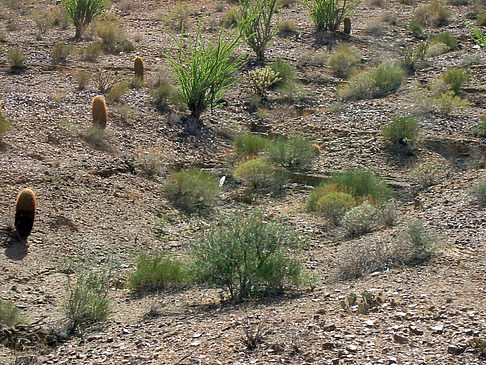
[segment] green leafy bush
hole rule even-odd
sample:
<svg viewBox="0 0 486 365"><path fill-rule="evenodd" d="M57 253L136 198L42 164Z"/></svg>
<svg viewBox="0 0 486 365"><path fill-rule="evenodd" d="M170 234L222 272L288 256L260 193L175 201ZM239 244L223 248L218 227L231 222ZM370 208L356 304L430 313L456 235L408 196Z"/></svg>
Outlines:
<svg viewBox="0 0 486 365"><path fill-rule="evenodd" d="M292 135L289 139L279 138L269 142L266 147L269 160L276 164L289 169L302 168L309 166L319 154L318 149L313 144L313 142L300 135Z"/></svg>
<svg viewBox="0 0 486 365"><path fill-rule="evenodd" d="M187 268L184 263L179 260L169 257L164 253L155 253L153 254L143 254L139 255L136 261L136 267L129 274L127 283L129 288L136 291L140 291L162 289L171 286L180 286L189 283L189 274Z"/></svg>
<svg viewBox="0 0 486 365"><path fill-rule="evenodd" d="M409 265L413 265L420 264L427 261L431 258L438 248L440 239L433 231L426 228L422 221L418 220L409 224L407 230L398 235L394 241L391 248L391 261L396 264Z"/></svg>
<svg viewBox="0 0 486 365"><path fill-rule="evenodd" d="M12 327L24 321L24 318L20 310L16 306L9 302L5 300L0 299L0 326Z"/></svg>
<svg viewBox="0 0 486 365"><path fill-rule="evenodd" d="M23 70L27 67L26 64L26 58L24 54L18 49L11 49L8 55L8 61L10 68L12 72L18 72Z"/></svg>
<svg viewBox="0 0 486 365"><path fill-rule="evenodd" d="M347 85L339 92L344 99L352 100L356 100L382 97L397 91L404 79L405 73L400 67L396 66L389 62L386 62L369 71L365 71L351 77Z"/></svg>
<svg viewBox="0 0 486 365"><path fill-rule="evenodd" d="M78 39L82 37L82 34L86 26L93 20L104 12L105 9L103 0L62 0L67 12L67 15L71 21L74 25L76 30L75 37Z"/></svg>
<svg viewBox="0 0 486 365"><path fill-rule="evenodd" d="M376 226L377 214L377 209L366 200L362 204L351 209L345 213L342 219L341 223L348 235L352 237L356 237L373 231Z"/></svg>
<svg viewBox="0 0 486 365"><path fill-rule="evenodd" d="M242 218L240 214L223 218L219 224L211 230L207 236L194 246L191 252L193 259L193 275L198 281L225 289L229 294L231 300L237 302L249 299L270 292L280 291L289 286L301 286L305 281L305 273L303 267L296 258L289 256L289 250L296 254L302 245L302 239L298 234L287 227L273 222L266 222L262 214L258 212Z"/></svg>
<svg viewBox="0 0 486 365"><path fill-rule="evenodd" d="M347 211L356 205L356 199L350 194L344 192L336 191L330 191L319 199L316 204L316 211L321 213L335 225L338 225L341 221L342 218Z"/></svg>
<svg viewBox="0 0 486 365"><path fill-rule="evenodd" d="M300 0L306 7L309 13L309 17L313 20L315 26L318 31L336 31L346 17L351 17L357 13L356 8L360 4L360 0L349 1L345 0Z"/></svg>
<svg viewBox="0 0 486 365"><path fill-rule="evenodd" d="M237 136L234 143L234 150L238 156L255 156L264 151L268 141L265 137L249 133L244 135Z"/></svg>
<svg viewBox="0 0 486 365"><path fill-rule="evenodd" d="M295 88L296 76L295 67L278 57L270 66L273 71L278 75L279 80L276 81L272 86L282 91L292 92Z"/></svg>
<svg viewBox="0 0 486 365"><path fill-rule="evenodd" d="M219 196L220 188L216 180L212 175L197 168L191 168L185 171L173 172L169 177L163 188L169 200L177 207L189 213L198 212L207 209L213 205Z"/></svg>
<svg viewBox="0 0 486 365"><path fill-rule="evenodd" d="M422 34L423 34L424 30L423 25L417 22L411 22L408 27L408 28L414 35L418 36Z"/></svg>
<svg viewBox="0 0 486 365"><path fill-rule="evenodd" d="M109 19L103 21L98 23L95 30L97 35L102 39L101 48L106 52L110 53L117 54L121 52L132 52L134 48L133 44L129 41L117 22Z"/></svg>
<svg viewBox="0 0 486 365"><path fill-rule="evenodd" d="M386 126L382 128L382 134L386 140L387 140L392 144L405 146L412 149L417 141L420 130L420 128L416 119L406 115L396 115L391 117L391 123Z"/></svg>
<svg viewBox="0 0 486 365"><path fill-rule="evenodd" d="M285 20L278 23L278 33L283 36L292 34L297 33L298 29L298 25L294 22L290 20Z"/></svg>
<svg viewBox="0 0 486 365"><path fill-rule="evenodd" d="M244 36L248 45L256 54L257 60L262 61L264 60L265 51L269 43L278 32L279 4L279 0L240 0L240 6L239 11L235 12L236 20L240 29ZM276 21L272 23L272 18L277 17Z"/></svg>
<svg viewBox="0 0 486 365"><path fill-rule="evenodd" d="M452 69L444 72L441 76L442 80L446 83L455 94L458 94L463 84L469 81L470 77L467 71L459 69Z"/></svg>
<svg viewBox="0 0 486 365"><path fill-rule="evenodd" d="M433 45L439 43L441 43L447 46L449 50L455 50L457 46L457 42L453 35L449 32L444 32L435 36L430 40L430 44Z"/></svg>
<svg viewBox="0 0 486 365"><path fill-rule="evenodd" d="M60 63L64 63L68 60L67 59L72 52L72 47L69 45L67 45L62 42L57 42L54 46L51 56L51 59L52 63L56 64Z"/></svg>
<svg viewBox="0 0 486 365"><path fill-rule="evenodd" d="M353 47L346 44L343 44L338 47L338 49L329 57L328 64L334 76L342 78L348 78L357 65L358 66L362 58L358 51Z"/></svg>
<svg viewBox="0 0 486 365"><path fill-rule="evenodd" d="M473 185L470 189L470 194L475 198L482 204L486 204L486 179L482 179Z"/></svg>
<svg viewBox="0 0 486 365"><path fill-rule="evenodd" d="M438 0L434 0L429 2L421 4L414 10L413 17L413 21L421 24L424 26L431 26L438 27L447 24L451 15L449 10L447 10Z"/></svg>
<svg viewBox="0 0 486 365"><path fill-rule="evenodd" d="M260 159L253 159L240 164L234 169L233 175L236 179L241 180L243 184L253 189L270 190L280 190L287 180L287 174L283 170L271 165L265 161Z"/></svg>
<svg viewBox="0 0 486 365"><path fill-rule="evenodd" d="M436 106L438 113L445 115L450 115L453 111L457 109L461 110L466 108L468 105L468 101L460 98L459 96L455 95L454 91L450 90L443 93L436 97L433 97L429 100Z"/></svg>
<svg viewBox="0 0 486 365"><path fill-rule="evenodd" d="M170 73L179 86L179 92L181 99L190 111L192 118L199 121L201 113L209 107L215 108L223 105L221 100L226 92L236 83L235 73L247 62L243 59L245 54L236 57L232 57L233 50L241 44L239 30L226 31L223 27L215 40L207 40L202 33L202 23L200 23L194 36L189 36L186 41L183 33L178 41L174 35L169 34L177 48L177 55L174 57L168 54L162 54L169 62L171 66Z"/></svg>

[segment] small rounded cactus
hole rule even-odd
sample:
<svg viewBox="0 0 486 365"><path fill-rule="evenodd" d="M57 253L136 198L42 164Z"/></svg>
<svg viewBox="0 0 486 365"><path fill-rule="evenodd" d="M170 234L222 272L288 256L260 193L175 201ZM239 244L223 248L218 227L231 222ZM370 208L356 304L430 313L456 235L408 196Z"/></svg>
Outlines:
<svg viewBox="0 0 486 365"><path fill-rule="evenodd" d="M344 29L344 33L348 35L352 34L351 33L351 18L347 17L343 19Z"/></svg>
<svg viewBox="0 0 486 365"><path fill-rule="evenodd" d="M136 56L134 60L134 66L135 76L141 79L143 79L144 75L144 64L143 60L140 56Z"/></svg>
<svg viewBox="0 0 486 365"><path fill-rule="evenodd" d="M35 193L30 189L24 187L18 195L16 203L15 214L15 227L19 236L23 239L26 239L30 234L32 229L35 216L36 206L37 205Z"/></svg>
<svg viewBox="0 0 486 365"><path fill-rule="evenodd" d="M93 124L101 128L105 129L106 127L107 122L108 118L107 108L105 100L102 95L98 95L93 98L92 103L92 112Z"/></svg>

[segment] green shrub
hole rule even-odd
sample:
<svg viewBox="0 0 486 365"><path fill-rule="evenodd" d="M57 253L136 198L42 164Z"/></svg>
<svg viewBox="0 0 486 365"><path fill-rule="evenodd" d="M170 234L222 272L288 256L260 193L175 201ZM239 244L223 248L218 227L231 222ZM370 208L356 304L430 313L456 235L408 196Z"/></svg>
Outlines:
<svg viewBox="0 0 486 365"><path fill-rule="evenodd" d="M307 167L312 164L313 160L319 155L319 151L313 146L313 142L300 135L294 135L287 140L282 138L278 138L268 143L266 147L269 160L274 163L280 166L291 169Z"/></svg>
<svg viewBox="0 0 486 365"><path fill-rule="evenodd" d="M450 16L450 11L443 7L443 6L438 0L434 0L420 5L414 10L413 17L413 21L421 24L424 26L431 26L438 27L447 24L449 20Z"/></svg>
<svg viewBox="0 0 486 365"><path fill-rule="evenodd" d="M76 30L75 38L80 39L84 30L87 25L98 16L103 13L105 9L103 0L62 0L67 12L67 15L74 25Z"/></svg>
<svg viewBox="0 0 486 365"><path fill-rule="evenodd" d="M486 115L483 115L480 122L475 126L474 130L475 134L476 134L482 137L486 137ZM0 129L0 136L1 134L1 127Z"/></svg>
<svg viewBox="0 0 486 365"><path fill-rule="evenodd" d="M409 116L403 115L396 115L391 117L391 123L388 125L382 128L382 134L386 140L388 140L391 144L407 146L409 148L414 148L416 142L420 131L420 128L417 120Z"/></svg>
<svg viewBox="0 0 486 365"><path fill-rule="evenodd" d="M27 66L26 65L26 58L22 52L18 49L11 49L8 55L8 61L12 72L16 72L24 70Z"/></svg>
<svg viewBox="0 0 486 365"><path fill-rule="evenodd" d="M377 209L367 201L365 201L360 205L355 207L346 212L343 217L341 223L344 229L350 237L356 237L373 231L376 226L377 214Z"/></svg>
<svg viewBox="0 0 486 365"><path fill-rule="evenodd" d="M362 58L358 51L353 47L346 44L341 44L337 50L329 57L328 64L334 76L342 78L348 78L357 65L358 66Z"/></svg>
<svg viewBox="0 0 486 365"><path fill-rule="evenodd" d="M90 75L90 74L83 70L79 70L76 75L76 79L78 86L78 90L84 90L86 86L89 82L91 76Z"/></svg>
<svg viewBox="0 0 486 365"><path fill-rule="evenodd" d="M486 179L482 179L473 185L470 189L470 194L482 204L486 204Z"/></svg>
<svg viewBox="0 0 486 365"><path fill-rule="evenodd" d="M356 199L350 194L343 192L337 192L331 191L326 194L319 199L316 204L316 211L321 213L335 225L338 225L341 221L342 218L347 211L356 205Z"/></svg>
<svg viewBox="0 0 486 365"><path fill-rule="evenodd" d="M238 26L243 34L249 47L255 52L258 61L263 61L265 52L269 43L278 32L279 14L279 0L241 0L239 11L235 13ZM273 17L277 17L276 22L272 22Z"/></svg>
<svg viewBox="0 0 486 365"><path fill-rule="evenodd" d="M164 17L163 20L170 25L171 28L177 31L181 31L185 27L187 28L190 12L190 8L187 2L180 1L176 2L174 8L169 11Z"/></svg>
<svg viewBox="0 0 486 365"><path fill-rule="evenodd" d="M439 237L432 231L425 227L422 221L418 220L409 224L407 230L398 235L392 244L391 251L391 261L396 264L409 265L413 265L420 264L429 260L437 250L439 243Z"/></svg>
<svg viewBox="0 0 486 365"><path fill-rule="evenodd" d="M304 268L297 260L289 255L289 249L296 255L302 244L302 239L298 234L287 227L273 222L266 222L262 214L258 212L245 217L240 214L232 216L224 217L218 225L212 229L208 235L192 248L191 255L193 259L193 274L198 281L225 289L229 294L231 300L237 302L249 299L269 292L280 291L291 285L300 286L305 282Z"/></svg>
<svg viewBox="0 0 486 365"><path fill-rule="evenodd" d="M344 0L300 0L306 7L309 13L309 17L313 20L315 26L318 31L336 31L346 17L351 17L357 13L356 8L360 4L361 0L348 1Z"/></svg>
<svg viewBox="0 0 486 365"><path fill-rule="evenodd" d="M72 52L73 49L71 45L67 45L61 42L57 42L54 46L51 56L51 59L52 63L56 64L60 63L64 63L68 60L67 59Z"/></svg>
<svg viewBox="0 0 486 365"><path fill-rule="evenodd" d="M2 137L4 133L8 131L11 125L11 122L3 116L3 115L0 109L0 138Z"/></svg>
<svg viewBox="0 0 486 365"><path fill-rule="evenodd" d="M173 34L169 35L176 44L177 54L174 58L168 54L162 54L169 62L171 66L170 73L179 85L179 93L181 98L190 111L193 118L198 121L202 112L208 107L216 108L224 104L220 101L224 95L236 82L235 73L247 62L243 60L245 54L233 58L232 54L235 48L241 44L239 31L237 29L230 31L221 30L216 39L208 40L203 35L201 29L202 23L200 23L194 36L185 41L183 33L178 41Z"/></svg>
<svg viewBox="0 0 486 365"><path fill-rule="evenodd" d="M419 35L423 34L424 30L423 26L419 23L417 22L413 22L409 24L408 28L413 34L418 36Z"/></svg>
<svg viewBox="0 0 486 365"><path fill-rule="evenodd" d="M426 56L431 57L435 57L448 52L450 51L450 48L445 44L441 42L435 42L437 43L430 44L427 49L426 52Z"/></svg>
<svg viewBox="0 0 486 365"><path fill-rule="evenodd" d="M357 100L371 98L377 98L385 96L398 90L402 83L406 73L399 67L394 65L390 62L386 62L371 70L359 73L351 78L348 83L341 91L341 95L344 99Z"/></svg>
<svg viewBox="0 0 486 365"><path fill-rule="evenodd" d="M0 299L0 326L12 327L24 321L24 318L20 310L16 306L9 302L5 300Z"/></svg>
<svg viewBox="0 0 486 365"><path fill-rule="evenodd" d="M469 74L465 71L460 69L452 69L445 72L441 75L442 80L446 83L455 94L459 94L460 90L464 83L469 82L470 78Z"/></svg>
<svg viewBox="0 0 486 365"><path fill-rule="evenodd" d="M277 88L278 90L290 92L295 89L296 76L295 67L278 57L277 60L273 62L270 66L273 71L278 75L279 80L275 82L272 86Z"/></svg>
<svg viewBox="0 0 486 365"><path fill-rule="evenodd" d="M68 296L64 305L64 309L67 317L70 322L73 329L77 329L95 322L105 321L111 313L110 304L108 296L110 288L110 284L113 278L112 270L105 268L96 269L83 267L76 270L76 281L73 283L69 274L67 284Z"/></svg>
<svg viewBox="0 0 486 365"><path fill-rule="evenodd" d="M278 33L283 36L291 34L297 33L298 29L298 25L294 22L290 20L285 20L278 23Z"/></svg>
<svg viewBox="0 0 486 365"><path fill-rule="evenodd" d="M136 291L140 291L162 289L171 286L179 286L189 283L189 278L187 268L182 262L176 259L168 257L166 253L155 253L153 254L143 254L139 255L136 261L136 267L128 274L128 287Z"/></svg>
<svg viewBox="0 0 486 365"><path fill-rule="evenodd" d="M118 102L121 96L125 94L129 85L125 82L119 82L113 85L113 86L108 93L106 97L107 102L109 103Z"/></svg>
<svg viewBox="0 0 486 365"><path fill-rule="evenodd" d="M445 92L438 96L430 99L432 103L436 106L437 110L440 114L446 115L450 115L454 110L459 109L461 110L466 108L468 105L468 101L460 98L459 96L455 95L454 91L450 90L450 91Z"/></svg>
<svg viewBox="0 0 486 365"><path fill-rule="evenodd" d="M234 144L234 150L238 156L255 156L264 151L268 141L267 139L261 136L248 133L250 134L241 135L236 138Z"/></svg>
<svg viewBox="0 0 486 365"><path fill-rule="evenodd" d="M406 50L404 53L400 63L401 68L409 74L407 75L413 75L417 69L420 62L424 60L427 54L427 51L429 47L429 43L425 41L418 44L413 50Z"/></svg>
<svg viewBox="0 0 486 365"><path fill-rule="evenodd" d="M220 188L216 180L212 175L197 168L191 168L185 171L174 172L170 175L168 180L164 185L163 189L170 201L177 207L189 213L200 212L212 206L216 201L219 195Z"/></svg>
<svg viewBox="0 0 486 365"><path fill-rule="evenodd" d="M373 201L380 202L387 200L392 196L392 189L378 176L371 171L353 170L348 170L341 173L337 173L326 181L325 182L326 185L330 184L334 184L340 187L346 191L352 194L355 198L370 199Z"/></svg>
<svg viewBox="0 0 486 365"><path fill-rule="evenodd" d="M130 52L134 50L134 46L126 37L124 33L117 23L117 22L109 20L104 20L106 21L99 22L96 27L96 33L102 40L101 44L101 48L106 52L116 54L122 52Z"/></svg>
<svg viewBox="0 0 486 365"><path fill-rule="evenodd" d="M161 80L159 84L151 91L151 97L154 103L159 110L163 111L167 109L169 100L171 100L173 93L172 87L167 80Z"/></svg>
<svg viewBox="0 0 486 365"><path fill-rule="evenodd" d="M451 170L448 164L443 161L435 160L428 160L412 168L411 174L412 180L422 188L427 188L431 186L435 185L449 176Z"/></svg>
<svg viewBox="0 0 486 365"><path fill-rule="evenodd" d="M444 32L435 36L430 40L430 44L432 45L437 43L441 43L446 45L450 51L456 49L457 45L457 41L456 40L450 32Z"/></svg>
<svg viewBox="0 0 486 365"><path fill-rule="evenodd" d="M476 23L478 26L482 26L482 27L486 26L486 12L482 12L484 13L480 13L477 17Z"/></svg>
<svg viewBox="0 0 486 365"><path fill-rule="evenodd" d="M99 42L94 42L90 44L80 52L85 61L95 62L102 53L101 43Z"/></svg>
<svg viewBox="0 0 486 365"><path fill-rule="evenodd" d="M475 54L466 55L463 59L462 63L462 67L469 67L473 65L482 65L486 64L486 57L485 57L479 53L473 53Z"/></svg>
<svg viewBox="0 0 486 365"><path fill-rule="evenodd" d="M260 159L253 159L240 164L234 169L233 175L236 179L241 180L243 184L253 189L270 190L280 190L287 180L287 174L282 170L271 165L265 161Z"/></svg>

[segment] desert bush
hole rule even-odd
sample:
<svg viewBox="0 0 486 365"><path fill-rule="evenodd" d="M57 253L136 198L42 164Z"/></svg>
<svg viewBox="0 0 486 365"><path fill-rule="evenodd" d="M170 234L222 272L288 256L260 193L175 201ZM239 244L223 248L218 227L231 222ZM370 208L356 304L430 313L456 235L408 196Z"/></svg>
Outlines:
<svg viewBox="0 0 486 365"><path fill-rule="evenodd" d="M234 143L234 149L237 155L241 157L246 156L255 156L264 151L268 141L265 137L249 133L244 135L237 136Z"/></svg>
<svg viewBox="0 0 486 365"><path fill-rule="evenodd" d="M280 80L279 76L270 66L266 66L266 67L253 70L248 72L248 79L252 88L256 94L260 96L263 100L267 100L266 99L267 92L269 88Z"/></svg>
<svg viewBox="0 0 486 365"><path fill-rule="evenodd" d="M272 222L267 222L261 213L257 212L244 217L240 214L224 217L201 241L193 246L191 253L193 260L193 275L198 281L225 289L229 294L231 301L238 302L271 292L280 291L289 286L299 286L305 283L305 273L303 267L296 258L288 255L290 249L295 255L302 246L303 240L297 233L286 226Z"/></svg>
<svg viewBox="0 0 486 365"><path fill-rule="evenodd" d="M76 30L75 37L78 39L82 37L82 34L86 26L93 20L104 12L105 9L103 0L61 0L66 9L67 15L71 21L74 25Z"/></svg>
<svg viewBox="0 0 486 365"><path fill-rule="evenodd" d="M449 50L455 50L457 46L457 42L453 35L449 32L443 32L439 34L438 34L431 38L430 43L432 45L439 43L441 43L447 46Z"/></svg>
<svg viewBox="0 0 486 365"><path fill-rule="evenodd" d="M172 87L169 82L165 80L161 80L157 86L151 91L151 97L154 103L159 110L163 111L167 109L168 103L171 99L173 95L173 91Z"/></svg>
<svg viewBox="0 0 486 365"><path fill-rule="evenodd" d="M352 237L356 237L373 231L376 226L377 214L377 209L366 200L362 204L351 209L345 213L341 221L342 226L348 235Z"/></svg>
<svg viewBox="0 0 486 365"><path fill-rule="evenodd" d="M308 10L309 16L313 21L315 26L318 31L336 31L346 17L351 17L357 13L356 9L362 0L347 1L349 0L301 0Z"/></svg>
<svg viewBox="0 0 486 365"><path fill-rule="evenodd" d="M127 40L126 36L116 21L108 19L98 23L95 29L96 33L102 40L101 47L105 52L112 53L116 54L122 52L130 52L134 50L133 44L128 40Z"/></svg>
<svg viewBox="0 0 486 365"><path fill-rule="evenodd" d="M287 174L282 170L272 165L261 159L252 159L237 165L233 173L234 177L242 182L243 184L252 189L267 191L269 190L274 191L279 191L287 181Z"/></svg>
<svg viewBox="0 0 486 365"><path fill-rule="evenodd" d="M191 113L191 117L199 121L201 113L209 107L215 108L224 105L221 101L224 95L236 82L235 73L246 63L243 59L244 54L233 58L232 54L235 48L241 43L238 29L227 31L222 28L216 39L208 40L203 36L200 23L194 36L188 37L187 45L183 33L178 41L173 34L169 35L176 44L177 54L174 58L168 54L162 54L169 62L171 66L170 74L179 85L179 95Z"/></svg>
<svg viewBox="0 0 486 365"><path fill-rule="evenodd" d="M407 75L413 75L418 67L420 62L424 60L427 54L427 51L429 47L429 43L425 41L420 43L412 50L406 50L403 54L400 64L401 68L409 74Z"/></svg>
<svg viewBox="0 0 486 365"><path fill-rule="evenodd" d="M486 57L485 57L479 53L473 53L475 54L467 55L465 56L462 61L462 67L469 67L473 65L482 65L486 64Z"/></svg>
<svg viewBox="0 0 486 365"><path fill-rule="evenodd" d="M121 96L125 94L129 85L125 82L119 82L113 85L113 86L107 94L106 97L107 102L111 103L119 101Z"/></svg>
<svg viewBox="0 0 486 365"><path fill-rule="evenodd" d="M18 72L23 70L27 67L26 64L26 58L24 54L18 49L13 49L9 51L8 57L8 61L10 68L11 72Z"/></svg>
<svg viewBox="0 0 486 365"><path fill-rule="evenodd" d="M363 30L364 34L375 37L379 37L385 34L386 32L386 24L380 20L378 19L370 19L364 26Z"/></svg>
<svg viewBox="0 0 486 365"><path fill-rule="evenodd" d="M329 57L328 61L328 65L331 69L334 76L342 78L348 78L357 65L358 66L362 58L358 51L353 47L346 44L341 44L335 52Z"/></svg>
<svg viewBox="0 0 486 365"><path fill-rule="evenodd" d="M52 22L50 15L48 12L42 12L34 11L32 15L34 21L38 32L37 38L40 39L47 31Z"/></svg>
<svg viewBox="0 0 486 365"><path fill-rule="evenodd" d="M398 90L402 83L405 76L404 71L399 67L394 65L390 62L386 62L369 71L365 71L351 77L347 85L340 91L340 95L345 99L352 100L357 100L371 98L377 98L385 96Z"/></svg>
<svg viewBox="0 0 486 365"><path fill-rule="evenodd" d="M391 117L391 123L386 126L382 128L382 133L383 137L387 140L393 145L398 145L405 146L411 150L414 148L417 141L420 130L418 122L415 118L405 115L396 115Z"/></svg>
<svg viewBox="0 0 486 365"><path fill-rule="evenodd" d="M486 12L481 12L483 13L478 14L476 21L476 23L478 26L482 26L482 27L486 26Z"/></svg>
<svg viewBox="0 0 486 365"><path fill-rule="evenodd" d="M345 250L338 266L337 273L337 278L343 280L356 279L373 272L382 271L390 267L390 249L388 244L378 240L374 240L370 243L352 244Z"/></svg>
<svg viewBox="0 0 486 365"><path fill-rule="evenodd" d="M319 151L313 146L313 142L301 135L292 135L289 139L279 138L269 142L266 147L268 157L271 162L283 167L290 169L301 168L307 167L312 164L313 160L319 155Z"/></svg>
<svg viewBox="0 0 486 365"><path fill-rule="evenodd" d="M90 74L83 70L79 70L76 74L76 76L75 76L78 86L78 90L84 90L86 86L89 82L91 76L90 75Z"/></svg>
<svg viewBox="0 0 486 365"><path fill-rule="evenodd" d="M6 131L8 131L11 125L11 122L3 116L3 115L0 109L0 139Z"/></svg>
<svg viewBox="0 0 486 365"><path fill-rule="evenodd" d="M472 185L469 191L472 197L473 197L479 202L484 205L485 203L486 205L486 179L482 179L473 185Z"/></svg>
<svg viewBox="0 0 486 365"><path fill-rule="evenodd" d="M331 223L335 225L339 225L344 214L350 209L356 205L356 199L350 194L344 192L336 191L331 191L319 198L316 204L316 211L324 215Z"/></svg>
<svg viewBox="0 0 486 365"><path fill-rule="evenodd" d="M468 105L468 101L460 98L459 96L455 95L454 91L450 90L443 93L438 96L430 98L430 100L437 109L440 114L446 115L450 115L453 111L457 109L461 110L466 108Z"/></svg>
<svg viewBox="0 0 486 365"><path fill-rule="evenodd" d="M419 164L411 170L411 176L412 180L422 188L427 188L437 184L449 176L451 172L451 169L448 163L444 163L444 161L434 160L431 159Z"/></svg>
<svg viewBox="0 0 486 365"><path fill-rule="evenodd" d="M181 286L189 282L189 275L187 266L181 261L177 259L169 257L166 253L141 254L137 257L135 268L129 273L127 283L128 287L135 291L142 291L163 289L170 286Z"/></svg>
<svg viewBox="0 0 486 365"><path fill-rule="evenodd" d="M217 181L212 175L197 168L191 168L184 171L174 172L169 176L168 181L164 184L163 189L168 199L177 207L188 213L202 212L210 208L216 201L220 192L220 188Z"/></svg>
<svg viewBox="0 0 486 365"><path fill-rule="evenodd" d="M290 20L285 20L278 23L278 34L284 36L292 34L297 33L298 29L298 25L294 22Z"/></svg>
<svg viewBox="0 0 486 365"><path fill-rule="evenodd" d="M152 153L145 153L144 155L136 160L134 164L137 171L138 171L143 175L148 177L152 177L160 175L163 169L163 165L161 157L159 155Z"/></svg>
<svg viewBox="0 0 486 365"><path fill-rule="evenodd" d="M408 28L414 35L418 36L423 34L424 30L423 25L417 22L411 22L408 27Z"/></svg>
<svg viewBox="0 0 486 365"><path fill-rule="evenodd" d="M54 46L51 56L51 62L55 64L62 63L66 63L67 59L72 52L73 48L69 45L67 45L61 42L57 42Z"/></svg>
<svg viewBox="0 0 486 365"><path fill-rule="evenodd" d="M102 267L96 268L92 266L81 265L71 262L68 264L67 285L68 296L64 304L64 311L73 329L78 329L90 324L106 320L111 313L110 302L108 296L111 283L114 277L114 272L112 267ZM76 275L76 279L72 280L71 273Z"/></svg>
<svg viewBox="0 0 486 365"><path fill-rule="evenodd" d="M279 0L241 0L239 10L235 14L238 25L248 45L256 54L257 60L262 61L264 60L265 51L269 43L278 32L279 12ZM277 21L272 21L275 16Z"/></svg>
<svg viewBox="0 0 486 365"><path fill-rule="evenodd" d="M272 87L274 87L281 91L290 92L294 91L295 87L296 79L296 73L295 69L292 65L280 58L278 58L270 64L271 69L278 75L279 80L273 83Z"/></svg>
<svg viewBox="0 0 486 365"><path fill-rule="evenodd" d="M482 137L486 137L486 114L481 117L481 121L474 127L474 131L477 135ZM1 134L1 128L0 130L0 136Z"/></svg>
<svg viewBox="0 0 486 365"><path fill-rule="evenodd" d="M172 29L176 31L180 31L187 27L190 13L190 8L187 2L180 1L175 3L175 5L163 18L164 21L169 24Z"/></svg>
<svg viewBox="0 0 486 365"><path fill-rule="evenodd" d="M14 305L8 301L0 299L0 326L4 327L12 327L24 321L24 317L19 309Z"/></svg>
<svg viewBox="0 0 486 365"><path fill-rule="evenodd" d="M445 44L441 42L435 42L437 43L430 44L427 49L426 52L426 56L431 57L435 57L442 54L446 53L450 51L450 48Z"/></svg>
<svg viewBox="0 0 486 365"><path fill-rule="evenodd" d="M447 24L451 15L449 10L447 10L438 0L434 0L429 2L421 4L414 11L412 20L425 26L431 26L438 27Z"/></svg>
<svg viewBox="0 0 486 365"><path fill-rule="evenodd" d="M422 221L418 220L409 224L406 230L399 234L391 245L390 260L393 264L412 265L420 264L427 261L431 258L438 248L440 238L431 230L425 227Z"/></svg>
<svg viewBox="0 0 486 365"><path fill-rule="evenodd" d="M377 222L386 227L391 227L395 225L397 221L397 212L398 204L396 200L392 198L382 203L377 209Z"/></svg>
<svg viewBox="0 0 486 365"><path fill-rule="evenodd" d="M98 58L103 52L102 53L101 43L99 42L94 42L92 43L82 50L80 52L84 60L92 62L96 61Z"/></svg>
<svg viewBox="0 0 486 365"><path fill-rule="evenodd" d="M455 94L458 94L463 84L469 81L470 77L467 71L459 69L452 69L444 72L441 76L442 80L446 83Z"/></svg>
<svg viewBox="0 0 486 365"><path fill-rule="evenodd" d="M105 70L101 68L98 68L94 74L94 80L98 88L98 90L101 94L105 94L111 90L113 86L117 84L118 80L117 76L112 72L109 70Z"/></svg>

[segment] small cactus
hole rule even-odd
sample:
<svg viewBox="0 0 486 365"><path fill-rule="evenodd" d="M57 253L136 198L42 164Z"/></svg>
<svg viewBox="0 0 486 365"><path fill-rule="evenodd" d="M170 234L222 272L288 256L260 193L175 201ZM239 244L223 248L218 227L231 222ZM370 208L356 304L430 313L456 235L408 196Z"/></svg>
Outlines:
<svg viewBox="0 0 486 365"><path fill-rule="evenodd" d="M19 236L23 239L26 239L30 234L32 229L35 216L36 206L36 197L34 192L27 188L22 189L17 198L15 212L15 227Z"/></svg>
<svg viewBox="0 0 486 365"><path fill-rule="evenodd" d="M135 76L143 80L144 74L144 64L143 60L140 56L136 56L134 60L134 66Z"/></svg>
<svg viewBox="0 0 486 365"><path fill-rule="evenodd" d="M351 33L351 19L349 17L345 17L343 21L344 27L344 32L345 34L350 35Z"/></svg>
<svg viewBox="0 0 486 365"><path fill-rule="evenodd" d="M103 129L107 128L106 127L108 117L107 108L104 98L100 95L93 97L92 104L92 112L93 124Z"/></svg>

